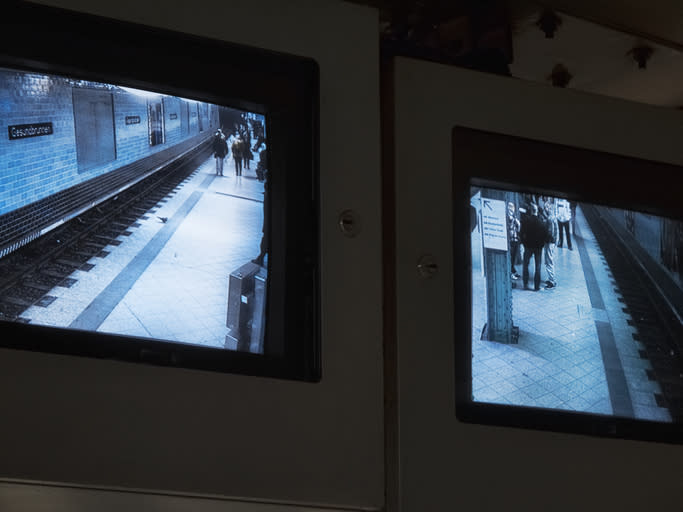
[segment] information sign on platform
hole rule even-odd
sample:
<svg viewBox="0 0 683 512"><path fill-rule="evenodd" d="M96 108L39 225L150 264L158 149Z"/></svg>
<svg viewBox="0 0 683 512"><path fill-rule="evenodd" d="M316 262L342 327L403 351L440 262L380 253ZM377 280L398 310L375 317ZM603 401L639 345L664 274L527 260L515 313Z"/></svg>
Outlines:
<svg viewBox="0 0 683 512"><path fill-rule="evenodd" d="M505 201L482 197L481 202L482 233L484 248L506 251L508 250L508 246L506 220L506 206Z"/></svg>

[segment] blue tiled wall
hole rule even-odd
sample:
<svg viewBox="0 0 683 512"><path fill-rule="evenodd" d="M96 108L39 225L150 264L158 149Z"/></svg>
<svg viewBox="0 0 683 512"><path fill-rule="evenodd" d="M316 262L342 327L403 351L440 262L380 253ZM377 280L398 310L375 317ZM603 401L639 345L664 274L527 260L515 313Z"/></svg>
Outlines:
<svg viewBox="0 0 683 512"><path fill-rule="evenodd" d="M74 80L62 77L20 72L0 68L0 215L112 170L169 147L199 133L196 102L189 101L191 114L189 134L181 135L181 110L187 100L173 97L164 97L165 143L153 146L149 144L147 112L147 97L114 86ZM113 95L115 130L116 160L103 165L79 172L76 150L72 91L75 86L110 90ZM50 122L53 127L53 134L10 140L8 126ZM211 105L203 129L209 134L217 125L217 109ZM125 125L125 116L138 116L141 123Z"/></svg>

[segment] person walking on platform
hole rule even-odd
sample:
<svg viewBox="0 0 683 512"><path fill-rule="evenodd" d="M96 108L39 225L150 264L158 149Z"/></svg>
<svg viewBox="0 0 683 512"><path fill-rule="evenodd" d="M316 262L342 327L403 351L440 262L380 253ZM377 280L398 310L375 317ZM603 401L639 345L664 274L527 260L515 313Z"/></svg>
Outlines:
<svg viewBox="0 0 683 512"><path fill-rule="evenodd" d="M250 162L253 158L253 153L248 142L247 143L245 139L243 146L243 152L242 150L243 158L243 167L246 169L250 169Z"/></svg>
<svg viewBox="0 0 683 512"><path fill-rule="evenodd" d="M543 213L541 217L546 230L547 236L544 246L544 254L545 266L548 279L546 281L546 289L551 289L557 286L555 275L554 255L558 234L558 226L557 219L554 212L554 203L550 200L546 200L544 203Z"/></svg>
<svg viewBox="0 0 683 512"><path fill-rule="evenodd" d="M558 248L562 248L564 244L565 234L566 234L567 247L569 250L573 250L570 229L570 223L572 219L572 214L569 202L565 199L557 199L557 218L559 230L559 242L557 246Z"/></svg>
<svg viewBox="0 0 683 512"><path fill-rule="evenodd" d="M223 176L223 168L224 160L228 153L228 147L226 142L225 137L221 129L218 129L215 134L212 144L212 149L216 162L216 176Z"/></svg>
<svg viewBox="0 0 683 512"><path fill-rule="evenodd" d="M242 161L243 157L242 152L243 142L239 134L234 141L231 148L235 165L235 176L242 176Z"/></svg>
<svg viewBox="0 0 683 512"><path fill-rule="evenodd" d="M509 245L511 272L511 278L516 281L520 276L517 272L515 267L518 258L520 241L519 239L520 223L515 211L515 204L512 202L508 202L507 219L507 226Z"/></svg>
<svg viewBox="0 0 683 512"><path fill-rule="evenodd" d="M253 154L251 148L251 136L250 132L248 128L247 128L239 134L242 142L242 148L241 146L242 154L242 160L243 169L250 169L250 162L253 158Z"/></svg>
<svg viewBox="0 0 683 512"><path fill-rule="evenodd" d="M534 203L530 203L526 214L521 218L520 236L520 240L524 247L523 258L523 279L524 289L528 289L529 275L529 263L533 255L535 268L534 275L534 291L540 291L541 271L541 257L544 244L548 236L547 229L538 215L538 206Z"/></svg>
<svg viewBox="0 0 683 512"><path fill-rule="evenodd" d="M576 239L576 216L577 202L575 201L570 201L569 204L570 204L571 220L571 227L572 233Z"/></svg>

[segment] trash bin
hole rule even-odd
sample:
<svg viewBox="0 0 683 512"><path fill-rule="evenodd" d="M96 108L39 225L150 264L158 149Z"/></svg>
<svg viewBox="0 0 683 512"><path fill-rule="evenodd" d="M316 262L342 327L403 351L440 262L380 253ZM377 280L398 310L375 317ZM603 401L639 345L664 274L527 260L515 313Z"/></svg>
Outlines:
<svg viewBox="0 0 683 512"><path fill-rule="evenodd" d="M226 348L236 347L237 351L251 351L252 324L254 315L255 281L255 276L263 268L254 263L250 262L243 265L229 275L228 290L227 319L226 324L229 330L225 344Z"/></svg>

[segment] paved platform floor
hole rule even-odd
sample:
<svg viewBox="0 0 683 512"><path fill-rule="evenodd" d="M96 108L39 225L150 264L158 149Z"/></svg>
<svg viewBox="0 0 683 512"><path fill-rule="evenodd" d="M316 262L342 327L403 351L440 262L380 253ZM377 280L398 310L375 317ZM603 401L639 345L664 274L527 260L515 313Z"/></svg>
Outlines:
<svg viewBox="0 0 683 512"><path fill-rule="evenodd" d="M233 159L225 159L224 177L215 175L215 159L209 158L177 189L176 193L149 213L128 236L119 236L120 245L105 247L109 254L104 258L92 258L94 267L88 272L78 270L70 276L77 280L71 288L56 287L49 294L58 298L47 307L32 307L22 315L33 323L68 327L220 347L225 347L228 286L229 274L258 255L262 233L263 213L263 184L255 179L255 162L238 177L234 175Z"/></svg>
<svg viewBox="0 0 683 512"><path fill-rule="evenodd" d="M518 344L506 344L480 339L486 320L485 278L481 271L481 238L472 236L473 299L473 394L476 401L596 413L641 419L671 421L669 411L658 406L654 395L661 392L658 383L648 379L646 371L651 365L637 352L644 348L632 336L634 329L626 323L630 317L624 312L600 249L579 208L577 212L573 249L556 248L555 257L557 288L536 292L523 289L521 277L512 291L513 324L520 328ZM542 266L542 283L547 279ZM521 262L516 269L522 274ZM533 277L533 261L529 271Z"/></svg>

